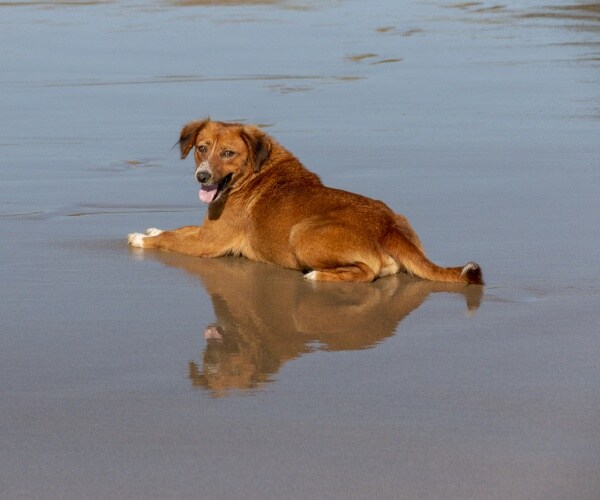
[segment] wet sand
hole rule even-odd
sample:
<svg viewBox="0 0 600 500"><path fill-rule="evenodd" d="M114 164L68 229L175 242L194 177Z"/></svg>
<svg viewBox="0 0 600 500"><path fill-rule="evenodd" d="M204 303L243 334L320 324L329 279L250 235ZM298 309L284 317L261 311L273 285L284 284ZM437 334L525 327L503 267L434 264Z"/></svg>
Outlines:
<svg viewBox="0 0 600 500"><path fill-rule="evenodd" d="M0 370L0 482L4 499L186 498L595 499L600 496L600 294L598 285L600 173L599 24L597 4L529 1L502 5L486 2L361 2L351 0L336 2L150 2L0 2L0 276ZM184 122L205 116L261 124L329 185L380 198L412 221L433 260L448 266L476 259L485 270L486 288L441 285L395 275L368 285L310 284L291 271L239 259L199 260L166 253L133 251L126 246L125 234L151 227L171 228L200 222L205 212L198 202L191 160L181 163L172 147Z"/></svg>

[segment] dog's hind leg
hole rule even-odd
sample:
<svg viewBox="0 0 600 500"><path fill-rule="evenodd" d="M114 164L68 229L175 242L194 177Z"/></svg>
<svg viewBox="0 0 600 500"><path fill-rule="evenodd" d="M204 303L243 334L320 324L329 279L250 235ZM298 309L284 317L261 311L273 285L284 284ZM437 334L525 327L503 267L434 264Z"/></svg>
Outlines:
<svg viewBox="0 0 600 500"><path fill-rule="evenodd" d="M299 269L311 270L305 274L305 278L313 281L348 282L371 282L378 276L381 269L381 258L375 246L359 232L340 224L328 224L317 220L301 222L292 231L290 241Z"/></svg>

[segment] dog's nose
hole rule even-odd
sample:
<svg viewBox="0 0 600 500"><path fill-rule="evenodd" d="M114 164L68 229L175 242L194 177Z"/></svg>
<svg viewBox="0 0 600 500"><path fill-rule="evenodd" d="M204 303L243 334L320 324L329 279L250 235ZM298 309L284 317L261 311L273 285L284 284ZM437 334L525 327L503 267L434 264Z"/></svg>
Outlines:
<svg viewBox="0 0 600 500"><path fill-rule="evenodd" d="M196 173L196 177L198 181L199 182L203 184L207 182L208 182L211 177L211 173L205 170L201 170Z"/></svg>

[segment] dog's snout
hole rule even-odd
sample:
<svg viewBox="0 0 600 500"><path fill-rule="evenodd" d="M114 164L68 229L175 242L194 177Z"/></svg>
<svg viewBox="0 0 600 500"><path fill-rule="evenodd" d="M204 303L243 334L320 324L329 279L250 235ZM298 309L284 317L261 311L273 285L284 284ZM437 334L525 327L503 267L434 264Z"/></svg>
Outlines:
<svg viewBox="0 0 600 500"><path fill-rule="evenodd" d="M212 176L210 172L206 170L199 170L196 174L197 181L203 184L209 181L211 177Z"/></svg>

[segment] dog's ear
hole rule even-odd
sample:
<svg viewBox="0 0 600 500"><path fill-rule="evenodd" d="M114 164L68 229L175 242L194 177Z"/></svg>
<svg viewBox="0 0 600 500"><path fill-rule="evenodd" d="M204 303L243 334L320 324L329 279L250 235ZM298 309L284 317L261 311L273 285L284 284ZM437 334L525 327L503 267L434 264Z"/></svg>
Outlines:
<svg viewBox="0 0 600 500"><path fill-rule="evenodd" d="M190 151L194 145L196 138L198 134L206 125L210 120L209 118L203 119L205 120L194 121L187 124L183 127L180 134L180 138L178 142L180 149L181 155L181 159L185 159Z"/></svg>
<svg viewBox="0 0 600 500"><path fill-rule="evenodd" d="M271 140L268 135L255 126L244 126L241 132L241 137L244 141L248 149L248 160L252 165L255 172L258 172L263 164L268 158L271 152L272 144Z"/></svg>

